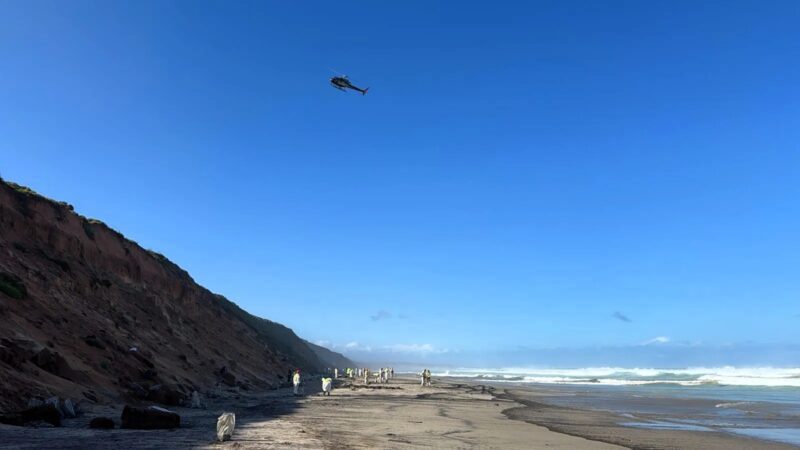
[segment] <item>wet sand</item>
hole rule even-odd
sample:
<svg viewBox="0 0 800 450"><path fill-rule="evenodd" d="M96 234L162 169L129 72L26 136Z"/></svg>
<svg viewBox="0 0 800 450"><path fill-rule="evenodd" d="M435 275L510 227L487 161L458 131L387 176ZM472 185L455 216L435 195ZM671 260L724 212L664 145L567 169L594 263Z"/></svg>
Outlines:
<svg viewBox="0 0 800 450"><path fill-rule="evenodd" d="M600 410L604 405L596 405L598 410L579 409L552 405L547 403L548 392L546 388L533 387L528 389L506 389L496 395L500 398L513 401L522 406L505 410L504 415L515 420L520 420L546 427L553 431L636 449L682 449L735 450L763 449L767 450L788 449L798 449L794 446L716 431L700 431L673 429L638 428L619 425L623 423L636 423L634 419L610 412Z"/></svg>
<svg viewBox="0 0 800 450"><path fill-rule="evenodd" d="M175 430L93 430L88 428L89 419L101 415L113 416L118 426L121 407L95 406L83 417L66 421L63 428L20 428L0 425L0 448L55 448L86 449L115 448L411 448L425 447L446 448L546 448L579 449L650 448L724 448L728 450L751 448L782 449L792 447L720 434L665 430L639 430L617 426L618 419L602 413L549 406L535 401L535 391L510 391L484 386L434 381L433 387L420 387L417 380L410 378L394 378L389 385L366 385L337 380L337 387L329 397L319 396L317 380L307 382L305 396L293 397L287 389L233 398L208 399L208 409L169 408L182 415L182 427ZM223 412L234 412L238 418L233 440L222 443L215 443L215 419Z"/></svg>

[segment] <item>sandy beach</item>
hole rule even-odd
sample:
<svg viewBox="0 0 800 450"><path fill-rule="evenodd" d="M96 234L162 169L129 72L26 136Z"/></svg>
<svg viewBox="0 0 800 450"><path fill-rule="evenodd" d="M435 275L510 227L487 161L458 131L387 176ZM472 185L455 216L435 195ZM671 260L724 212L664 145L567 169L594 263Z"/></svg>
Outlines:
<svg viewBox="0 0 800 450"><path fill-rule="evenodd" d="M725 434L674 430L644 430L618 426L619 418L605 413L551 406L536 400L544 398L534 390L508 390L495 387L452 382L435 382L432 387L420 387L414 378L395 378L387 385L369 385L340 380L330 397L319 395L317 379L305 382L305 396L295 397L286 389L245 396L207 399L207 409L174 408L182 417L181 428L169 431L110 430L106 431L88 429L88 422L93 416L106 415L118 421L121 406L93 406L83 417L66 421L63 428L27 428L0 426L0 448L67 448L74 449L127 448L407 448L424 447L447 448L543 448L584 449L641 448L666 449L688 448L723 449L786 449L794 447ZM238 418L233 440L215 443L215 418L224 412L234 412Z"/></svg>
<svg viewBox="0 0 800 450"><path fill-rule="evenodd" d="M456 448L472 447L489 448L526 448L609 449L618 447L550 431L543 427L508 419L502 411L520 405L510 400L499 399L480 387L441 383L424 389L412 378L395 378L390 384L365 386L361 383L339 382L330 397L319 396L316 380L305 384L305 396L293 397L287 389L236 399L210 400L207 410L175 408L182 416L182 428L170 431L147 431L125 430L100 431L86 428L91 416L103 414L117 418L122 408L97 408L82 418L67 422L64 428L36 428L0 427L0 445L4 448L109 448L122 446L129 448L406 448L417 447ZM233 440L220 444L215 442L215 420L223 412L236 412L237 425Z"/></svg>

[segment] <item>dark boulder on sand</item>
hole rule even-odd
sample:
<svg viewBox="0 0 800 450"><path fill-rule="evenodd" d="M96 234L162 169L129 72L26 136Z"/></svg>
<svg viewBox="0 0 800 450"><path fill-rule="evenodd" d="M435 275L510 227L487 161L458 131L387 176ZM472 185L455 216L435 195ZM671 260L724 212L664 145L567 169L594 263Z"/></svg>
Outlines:
<svg viewBox="0 0 800 450"><path fill-rule="evenodd" d="M51 404L44 404L42 405L29 408L17 413L6 414L0 415L0 423L11 425L21 426L35 422L45 422L57 427L61 426L61 413L55 405Z"/></svg>
<svg viewBox="0 0 800 450"><path fill-rule="evenodd" d="M91 420L89 424L89 428L100 429L113 429L115 425L113 419L106 417L96 417Z"/></svg>
<svg viewBox="0 0 800 450"><path fill-rule="evenodd" d="M126 405L121 416L121 428L136 429L165 429L178 428L180 425L180 416L176 413L157 407L142 408Z"/></svg>
<svg viewBox="0 0 800 450"><path fill-rule="evenodd" d="M62 400L58 396L54 396L47 399L42 402L34 398L30 399L28 406L30 408L42 405L52 405L60 412L61 418L74 418L78 416L78 411L75 404L69 399Z"/></svg>

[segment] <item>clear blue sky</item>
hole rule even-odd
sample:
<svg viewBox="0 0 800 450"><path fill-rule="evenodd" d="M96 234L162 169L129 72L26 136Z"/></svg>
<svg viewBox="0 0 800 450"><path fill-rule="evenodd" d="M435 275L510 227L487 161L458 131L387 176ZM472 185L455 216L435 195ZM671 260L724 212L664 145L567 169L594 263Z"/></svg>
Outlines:
<svg viewBox="0 0 800 450"><path fill-rule="evenodd" d="M99 218L144 246L163 253L190 272L197 281L256 314L290 325L302 336L360 356L390 351L405 358L502 353L520 348L653 348L758 344L780 348L800 342L800 2L641 2L220 2L8 1L0 3L0 169L2 176L74 205L84 215ZM336 91L328 85L332 67L371 89L367 96Z"/></svg>

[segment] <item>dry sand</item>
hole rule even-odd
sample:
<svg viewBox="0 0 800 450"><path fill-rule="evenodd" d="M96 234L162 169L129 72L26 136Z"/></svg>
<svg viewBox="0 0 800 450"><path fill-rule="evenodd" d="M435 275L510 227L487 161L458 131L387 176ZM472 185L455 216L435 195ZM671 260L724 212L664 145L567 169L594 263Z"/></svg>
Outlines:
<svg viewBox="0 0 800 450"><path fill-rule="evenodd" d="M549 431L545 428L506 418L501 411L518 405L512 401L497 399L480 388L461 385L443 384L423 388L413 379L394 379L390 384L365 386L359 382L352 386L348 383L333 392L330 397L312 396L301 400L296 411L290 416L270 421L252 422L237 430L235 441L217 447L269 448L275 446L326 448L407 448L422 447L445 448L550 448L573 449L611 449L620 447Z"/></svg>
<svg viewBox="0 0 800 450"><path fill-rule="evenodd" d="M408 448L419 447L454 448L527 448L610 449L619 447L554 432L522 421L510 420L502 414L502 410L519 405L509 400L497 399L487 392L481 394L481 388L441 383L427 388L420 387L416 380L395 378L389 385L371 385L340 383L329 398L318 395L317 380L308 382L304 397L292 397L287 388L236 400L209 400L209 408L205 410L172 408L182 416L182 428L173 431L95 430L87 428L88 420L99 415L108 415L117 421L122 408L96 407L81 418L67 421L63 428L20 428L0 425L0 447L15 448L69 448L80 449L113 448ZM216 417L223 412L234 412L237 416L237 425L233 440L220 444L214 442Z"/></svg>
<svg viewBox="0 0 800 450"><path fill-rule="evenodd" d="M0 447L21 448L72 448L76 449L119 448L394 448L432 447L437 448L529 448L604 449L625 448L608 442L623 443L632 448L789 448L743 438L707 433L618 429L611 418L591 412L552 407L497 389L453 383L434 383L433 387L421 388L415 379L395 378L390 384L365 386L360 383L340 382L330 397L319 396L318 379L307 382L305 396L293 398L287 389L235 399L210 399L207 410L173 408L182 415L182 428L173 431L93 430L87 428L88 420L99 415L108 415L117 421L122 408L96 407L82 418L67 421L64 428L25 428L0 426ZM214 442L216 417L224 412L236 412L237 424L233 439L224 443ZM546 423L547 427L533 424L529 422ZM596 440L585 439L577 434L589 436Z"/></svg>

